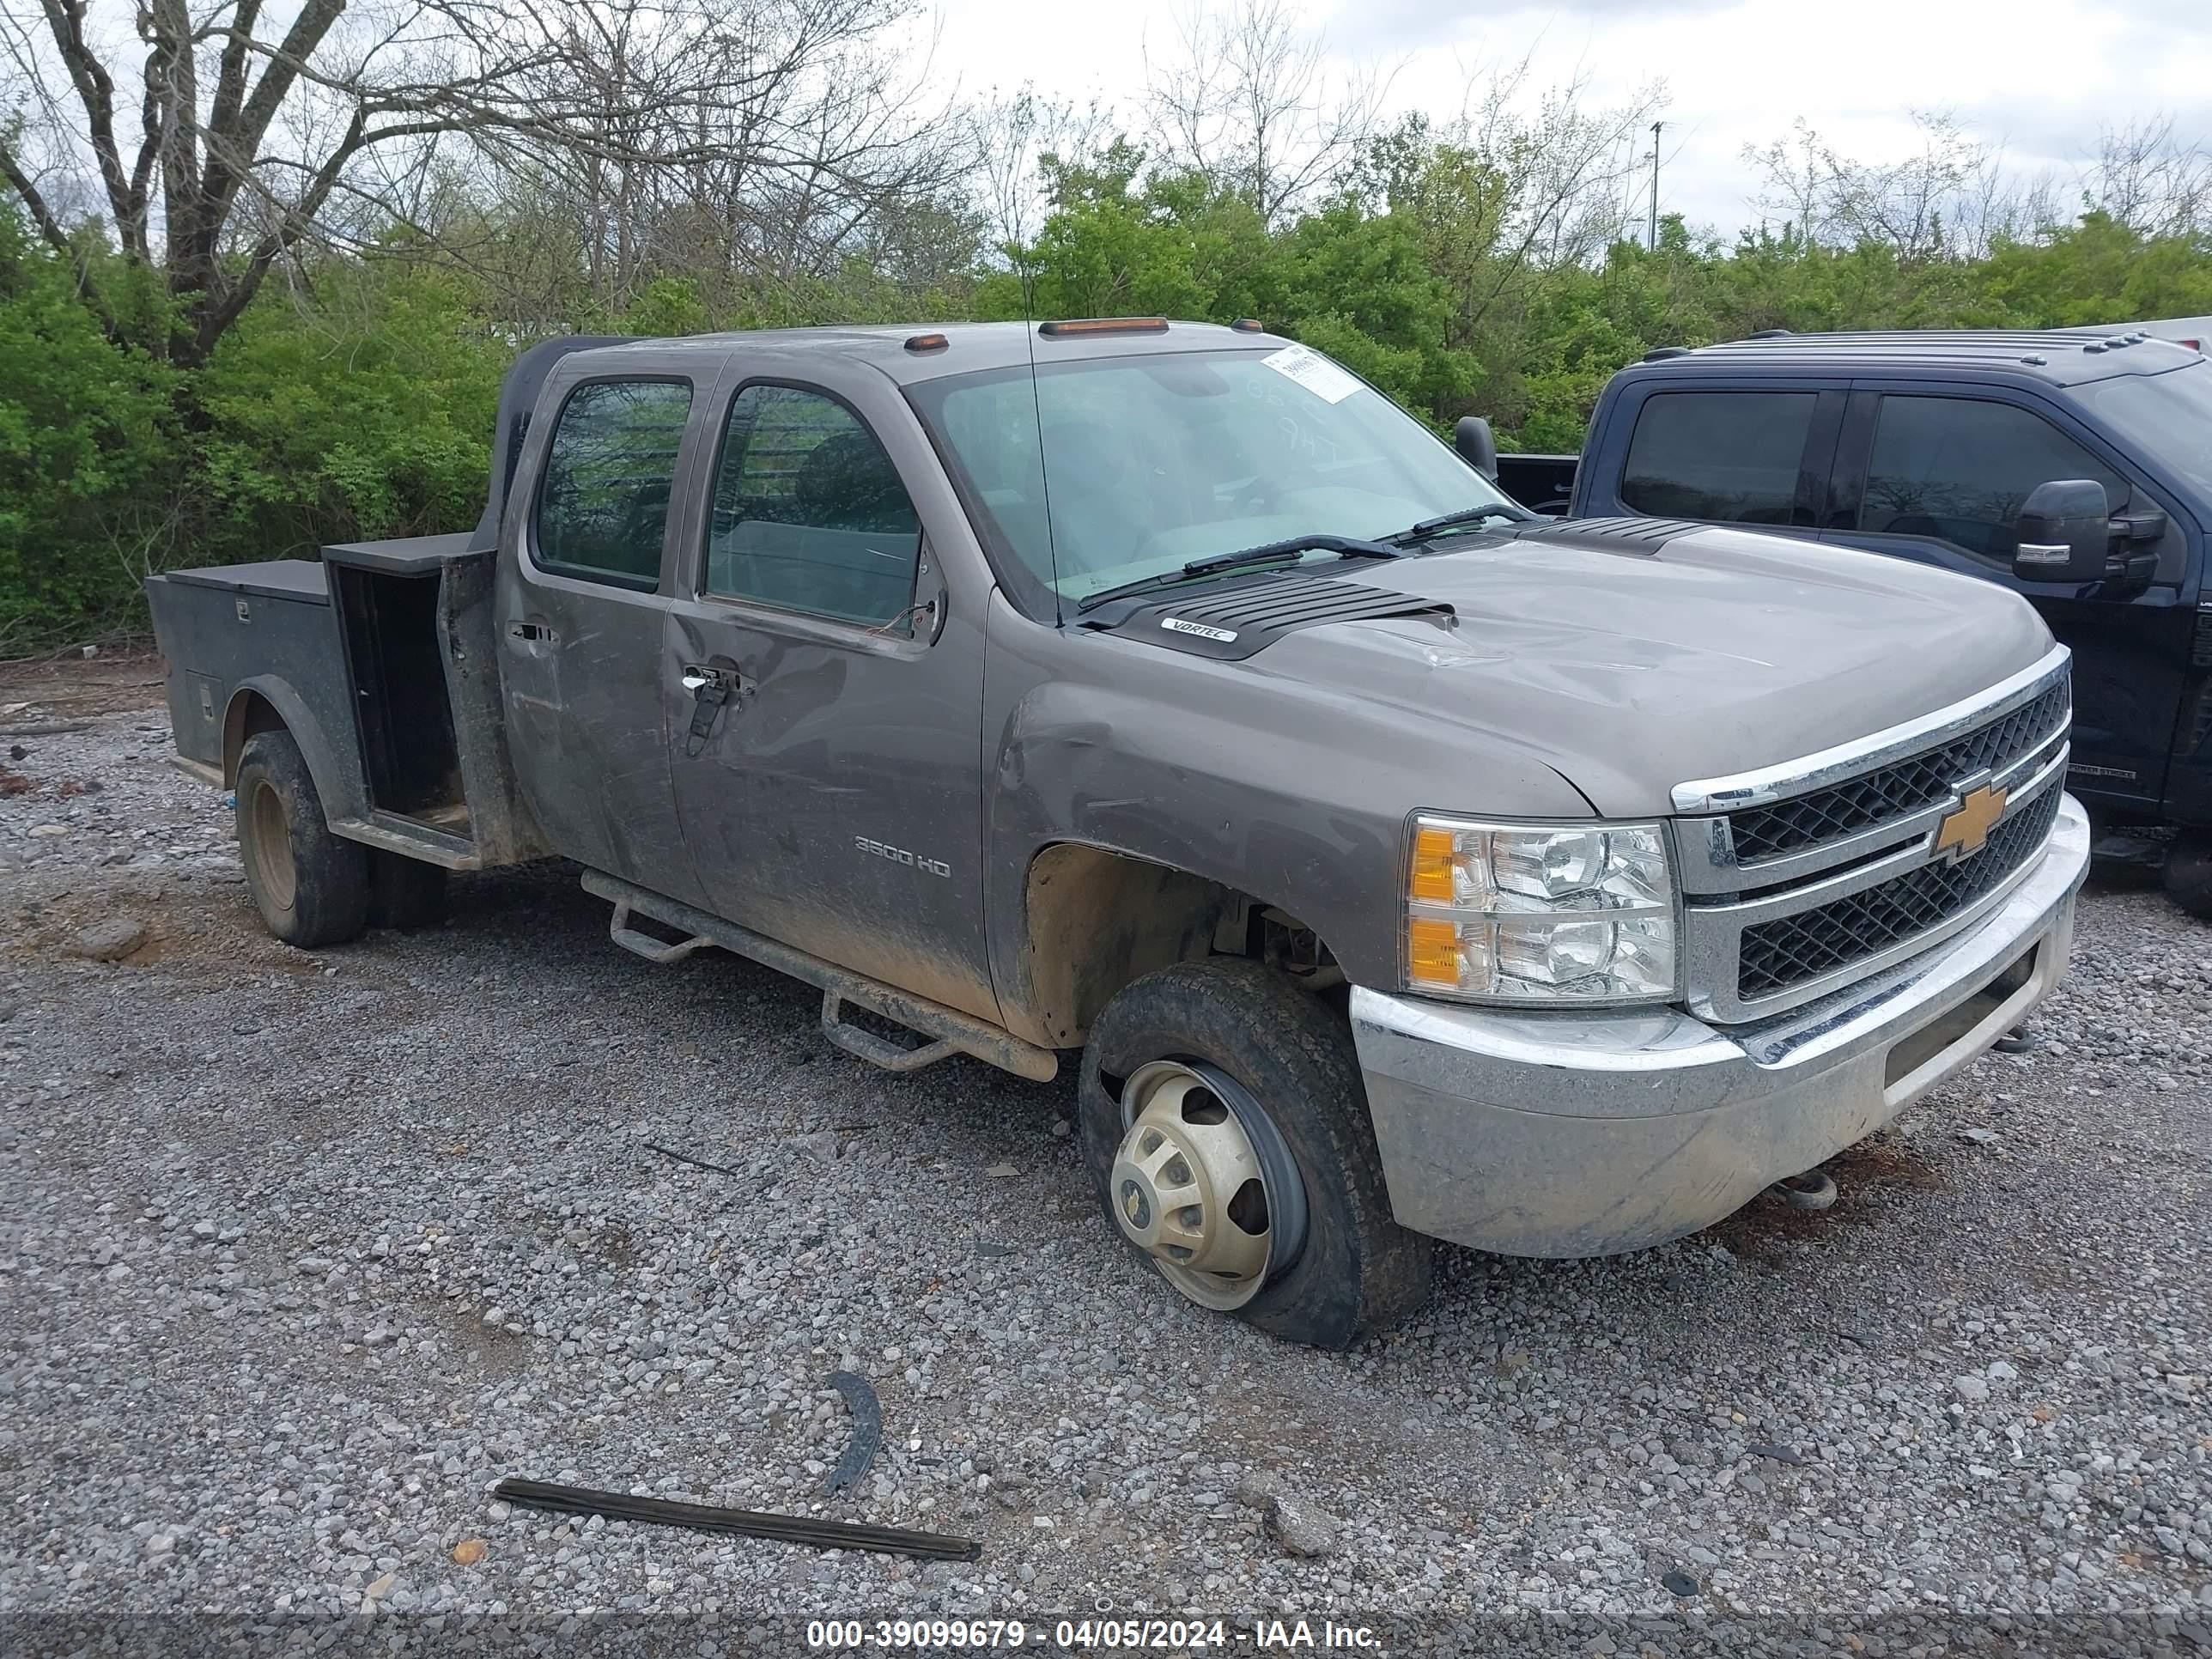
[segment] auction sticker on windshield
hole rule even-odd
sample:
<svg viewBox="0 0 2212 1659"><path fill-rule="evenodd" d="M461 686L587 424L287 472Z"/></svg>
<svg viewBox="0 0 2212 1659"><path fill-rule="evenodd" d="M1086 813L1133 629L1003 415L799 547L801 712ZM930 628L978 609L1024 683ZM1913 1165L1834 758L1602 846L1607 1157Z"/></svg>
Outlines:
<svg viewBox="0 0 2212 1659"><path fill-rule="evenodd" d="M1303 345L1292 345L1261 358L1263 364L1288 377L1332 405L1340 402L1361 388L1361 382L1350 374Z"/></svg>

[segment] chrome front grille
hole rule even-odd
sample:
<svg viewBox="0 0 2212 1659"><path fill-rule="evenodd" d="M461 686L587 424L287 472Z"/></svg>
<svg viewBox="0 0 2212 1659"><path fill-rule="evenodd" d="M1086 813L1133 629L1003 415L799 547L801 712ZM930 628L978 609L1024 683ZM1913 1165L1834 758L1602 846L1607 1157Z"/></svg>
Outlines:
<svg viewBox="0 0 2212 1659"><path fill-rule="evenodd" d="M2046 838L2057 817L2063 790L2047 787L2026 807L1998 824L1980 852L1960 861L1926 864L1879 885L1814 908L1744 928L1740 941L1737 995L1746 1000L1760 1000L1853 964L1862 958L1927 933L1989 893L2024 865Z"/></svg>
<svg viewBox="0 0 2212 1659"><path fill-rule="evenodd" d="M2063 679L2027 704L1925 754L1907 758L1836 786L1769 806L1747 809L1730 817L1737 860L1752 863L1853 833L1950 799L1957 780L2003 769L2063 728L2069 709L2069 686Z"/></svg>
<svg viewBox="0 0 2212 1659"><path fill-rule="evenodd" d="M2068 654L2057 647L2042 662L1975 699L1887 732L1787 765L1678 787L1674 831L1685 895L1683 945L1688 999L1696 1012L1728 1023L1753 1019L1793 1007L1931 946L1991 911L2033 865L2057 817L2064 780L2071 705ZM2002 814L1972 853L1938 848L1941 827L1972 792L2003 790Z"/></svg>

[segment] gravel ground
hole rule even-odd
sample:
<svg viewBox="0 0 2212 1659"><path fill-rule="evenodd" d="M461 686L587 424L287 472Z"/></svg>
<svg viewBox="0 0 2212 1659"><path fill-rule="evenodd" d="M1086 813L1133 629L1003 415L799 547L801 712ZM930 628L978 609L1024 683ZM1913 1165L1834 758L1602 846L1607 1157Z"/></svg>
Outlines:
<svg viewBox="0 0 2212 1659"><path fill-rule="evenodd" d="M1419 1324L1341 1356L1293 1350L1193 1310L1133 1263L1094 1211L1069 1133L1070 1086L1025 1085L963 1059L900 1079L828 1048L814 993L719 952L656 970L608 945L603 909L557 868L459 879L446 927L308 955L272 942L251 911L216 793L172 768L155 689L2 688L0 796L0 1609L23 1613L571 1613L586 1608L777 1617L1205 1612L1389 1620L1466 1651L1504 1614L1576 1613L1575 1651L1638 1651L1640 1613L1752 1634L1820 1614L1808 1651L1900 1653L1924 1630L2008 1632L2037 1650L2197 1651L2212 1644L2212 934L2148 891L2094 886L2082 902L2074 972L2027 1056L1995 1055L1834 1165L1843 1198L1819 1217L1761 1202L1710 1232L1628 1259L1553 1264L1445 1251L1433 1307ZM505 1474L954 1532L983 1542L979 1562L936 1565L507 1510L485 1489ZM884 1413L885 1452L851 1498L819 1496L850 1424L825 1375L842 1365L872 1378Z"/></svg>

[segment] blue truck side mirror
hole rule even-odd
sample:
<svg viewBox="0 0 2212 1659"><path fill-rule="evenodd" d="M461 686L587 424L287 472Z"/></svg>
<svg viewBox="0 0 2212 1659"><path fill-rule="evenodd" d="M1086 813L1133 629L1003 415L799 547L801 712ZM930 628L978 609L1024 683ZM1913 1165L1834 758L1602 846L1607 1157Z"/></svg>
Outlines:
<svg viewBox="0 0 2212 1659"><path fill-rule="evenodd" d="M1498 451L1494 435L1487 421L1479 416L1468 416L1459 418L1455 431L1455 447L1459 455L1480 473L1494 482L1498 475Z"/></svg>
<svg viewBox="0 0 2212 1659"><path fill-rule="evenodd" d="M2015 576L2027 581L2094 582L2106 577L2113 540L2109 501L2102 483L2087 480L2061 480L2039 483L2029 495L2016 518L2017 543L2013 562Z"/></svg>

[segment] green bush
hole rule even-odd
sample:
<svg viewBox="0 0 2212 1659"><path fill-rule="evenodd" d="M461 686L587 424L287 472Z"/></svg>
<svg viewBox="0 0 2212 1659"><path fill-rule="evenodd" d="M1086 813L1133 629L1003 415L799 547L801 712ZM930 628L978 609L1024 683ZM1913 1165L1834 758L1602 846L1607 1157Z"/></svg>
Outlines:
<svg viewBox="0 0 2212 1659"><path fill-rule="evenodd" d="M2212 248L2202 236L2143 237L2094 213L2035 242L2002 243L1985 258L1902 259L1886 246L1833 248L1759 231L1729 245L1698 241L1668 219L1656 250L1623 242L1590 263L1534 261L1498 220L1496 173L1464 152L1413 134L1399 140L1367 197L1345 192L1272 227L1230 185L1194 173L1156 173L1126 142L1044 167L1050 210L1035 239L988 270L970 269L975 224L957 212L918 218L817 277L748 281L726 268L649 271L617 297L594 296L574 233L526 215L475 224L467 260L398 240L370 259L324 257L265 289L200 370L185 374L162 360L172 302L154 278L88 241L82 250L110 311L98 313L81 300L73 269L0 205L0 654L143 625L141 584L150 569L304 555L329 542L465 528L480 512L499 382L516 349L562 328L659 334L811 323L1158 313L1224 322L1250 315L1340 358L1441 431L1467 412L1488 415L1510 447L1571 451L1608 376L1654 346L1738 337L1759 329L2066 325L2212 313Z"/></svg>
<svg viewBox="0 0 2212 1659"><path fill-rule="evenodd" d="M64 637L112 612L118 595L130 592L146 567L164 558L177 536L182 449L174 405L179 378L143 350L111 343L94 313L80 302L69 266L29 240L15 215L0 209L0 655Z"/></svg>

